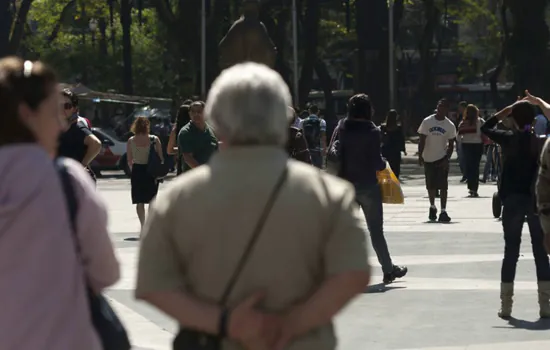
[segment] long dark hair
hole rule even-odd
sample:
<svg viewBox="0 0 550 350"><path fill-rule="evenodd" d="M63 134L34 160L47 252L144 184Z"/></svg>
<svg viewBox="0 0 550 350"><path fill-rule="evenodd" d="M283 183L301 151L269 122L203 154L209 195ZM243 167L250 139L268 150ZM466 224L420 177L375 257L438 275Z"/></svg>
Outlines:
<svg viewBox="0 0 550 350"><path fill-rule="evenodd" d="M386 116L384 123L384 125L387 129L392 130L396 129L398 126L398 114L396 110L392 109L390 110L389 110Z"/></svg>

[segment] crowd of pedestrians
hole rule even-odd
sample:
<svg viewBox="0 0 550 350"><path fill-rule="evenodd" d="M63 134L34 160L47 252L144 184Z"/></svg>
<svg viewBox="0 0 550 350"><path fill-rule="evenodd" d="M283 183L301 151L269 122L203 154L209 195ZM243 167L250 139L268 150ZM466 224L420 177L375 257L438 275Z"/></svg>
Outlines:
<svg viewBox="0 0 550 350"><path fill-rule="evenodd" d="M246 63L227 68L213 83L206 101L185 101L166 146L151 134L148 119L137 117L132 127L134 135L128 142L128 164L131 169L131 193L142 227L135 296L171 316L181 327L174 341L174 349L212 348L257 350L278 349L335 349L337 342L332 319L353 298L364 291L371 278L365 232L355 210L361 207L386 284L406 276L408 268L394 264L384 234L383 202L376 173L390 166L399 174L400 154L405 151L403 131L396 111L390 111L381 128L372 121L375 112L369 96L359 93L348 101L348 116L339 122L328 143L325 123L314 105L302 119L295 114L287 84L276 72L260 64ZM69 91L59 90L55 73L43 63L7 58L0 61L0 267L0 295L5 305L0 315L0 340L6 349L106 349L106 343L117 341L120 350L130 349L128 338L101 291L119 279L119 268L107 230L107 213L87 169L101 145L78 112L78 99ZM471 197L478 197L479 163L486 137L503 151L498 195L503 201L504 258L502 263L499 317L507 318L512 314L515 275L524 220L528 223L534 256L541 318L550 318L550 146L537 136L535 104L546 117L550 117L550 104L526 92L526 97L483 121L476 106L466 105L458 129L448 117L449 101L439 100L434 114L424 119L419 127L419 163L423 165L429 200L428 219L449 222L447 211L449 160L458 141ZM182 175L158 194L159 179L150 172L150 158L155 155L163 162L165 154L175 154ZM318 170L330 166L336 176ZM119 331L105 335L106 325ZM110 317L97 317L107 310ZM440 210L435 201L440 196ZM150 204L146 218L145 205Z"/></svg>

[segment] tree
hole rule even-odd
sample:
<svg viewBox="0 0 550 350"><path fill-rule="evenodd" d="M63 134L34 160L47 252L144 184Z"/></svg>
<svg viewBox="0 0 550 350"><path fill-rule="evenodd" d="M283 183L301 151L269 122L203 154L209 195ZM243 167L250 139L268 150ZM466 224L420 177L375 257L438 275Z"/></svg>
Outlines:
<svg viewBox="0 0 550 350"><path fill-rule="evenodd" d="M5 0L0 3L0 58L9 55L17 54L23 37L25 26L27 22L27 17L32 4L34 0L23 0L19 1L13 0Z"/></svg>

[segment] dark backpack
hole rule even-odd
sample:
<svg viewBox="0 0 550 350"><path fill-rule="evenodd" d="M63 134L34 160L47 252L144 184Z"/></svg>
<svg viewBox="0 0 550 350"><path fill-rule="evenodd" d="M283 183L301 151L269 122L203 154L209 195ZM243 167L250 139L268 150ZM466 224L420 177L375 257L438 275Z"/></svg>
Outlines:
<svg viewBox="0 0 550 350"><path fill-rule="evenodd" d="M320 146L321 138L321 118L306 118L302 124L302 129L308 145L309 149L314 149Z"/></svg>

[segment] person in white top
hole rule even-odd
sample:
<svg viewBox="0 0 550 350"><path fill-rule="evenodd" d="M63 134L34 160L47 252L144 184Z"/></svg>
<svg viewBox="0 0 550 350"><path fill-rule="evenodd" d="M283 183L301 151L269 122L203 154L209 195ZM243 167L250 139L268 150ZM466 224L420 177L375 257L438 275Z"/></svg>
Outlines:
<svg viewBox="0 0 550 350"><path fill-rule="evenodd" d="M448 182L449 160L453 152L454 142L456 138L456 127L447 116L449 109L449 104L446 99L442 99L437 103L436 113L424 119L418 129L420 137L419 148L419 164L424 165L426 186L428 192L430 205L429 214L429 221L450 222L451 220L446 211ZM437 215L437 209L435 205L435 198L438 191L440 192L441 208L441 212L438 220Z"/></svg>
<svg viewBox="0 0 550 350"><path fill-rule="evenodd" d="M479 197L478 193L479 183L479 169L482 153L483 155L483 142L480 128L484 121L479 116L479 110L475 105L469 104L465 111L465 118L459 125L458 129L459 139L461 139L463 155L465 159L465 173L467 180L467 184L469 192L469 197Z"/></svg>

